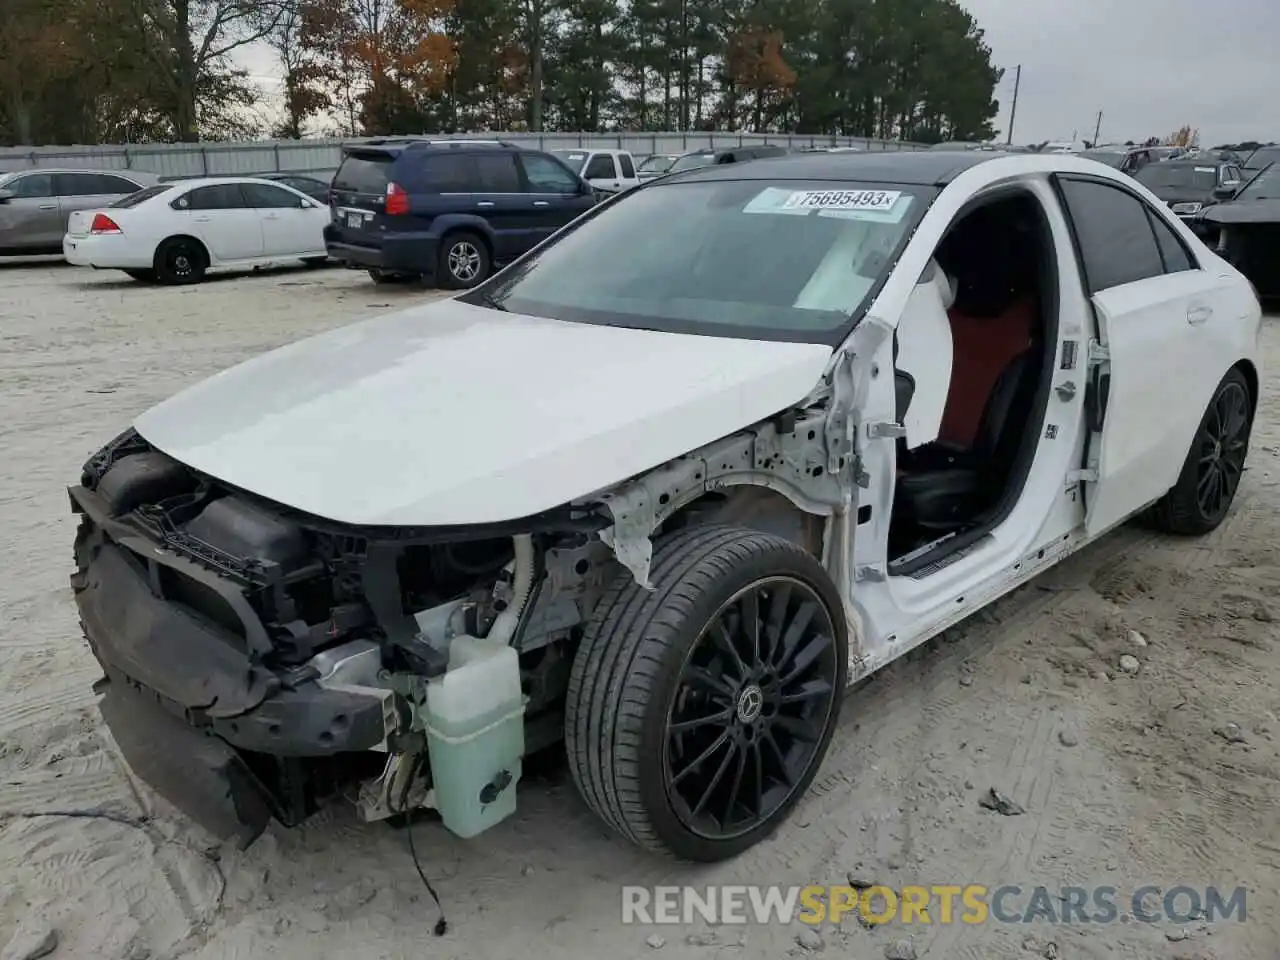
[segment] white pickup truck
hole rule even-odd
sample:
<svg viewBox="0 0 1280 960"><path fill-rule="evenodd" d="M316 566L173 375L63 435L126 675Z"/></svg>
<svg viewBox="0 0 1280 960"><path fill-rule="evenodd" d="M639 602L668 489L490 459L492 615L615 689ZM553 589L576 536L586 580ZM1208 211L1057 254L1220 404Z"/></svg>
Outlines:
<svg viewBox="0 0 1280 960"><path fill-rule="evenodd" d="M607 192L619 192L638 185L640 181L637 175L633 155L628 151L616 149L576 148L572 149L555 149L550 151L595 188Z"/></svg>

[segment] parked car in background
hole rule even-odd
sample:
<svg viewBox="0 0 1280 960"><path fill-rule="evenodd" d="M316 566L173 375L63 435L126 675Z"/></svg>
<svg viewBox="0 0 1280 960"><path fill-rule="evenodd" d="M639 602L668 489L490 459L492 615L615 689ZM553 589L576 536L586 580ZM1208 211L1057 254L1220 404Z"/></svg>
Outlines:
<svg viewBox="0 0 1280 960"><path fill-rule="evenodd" d="M118 269L137 280L175 284L198 283L209 270L253 267L293 260L319 266L327 260L322 232L329 218L327 206L286 185L256 178L195 178L154 185L102 207L73 212L61 247L69 263L101 269Z"/></svg>
<svg viewBox="0 0 1280 960"><path fill-rule="evenodd" d="M756 144L720 149L703 149L688 152L679 156L669 168L667 173L674 173L716 164L740 163L754 159L786 155L790 152L787 148L773 144Z"/></svg>
<svg viewBox="0 0 1280 960"><path fill-rule="evenodd" d="M1280 145L1273 145L1258 148L1250 154L1244 165L1244 169L1251 172L1264 169L1274 163L1280 162Z"/></svg>
<svg viewBox="0 0 1280 960"><path fill-rule="evenodd" d="M54 254L62 251L64 237L72 212L103 206L160 181L156 175L137 171L54 169L39 168L0 175L0 255L10 256L21 255Z"/></svg>
<svg viewBox="0 0 1280 960"><path fill-rule="evenodd" d="M344 158L332 181L332 221L325 229L326 247L332 257L353 268L366 268L375 282L424 277L452 290L480 284L496 267L526 252L596 203L596 190L555 156L504 141L398 138L376 140L343 148Z"/></svg>
<svg viewBox="0 0 1280 960"><path fill-rule="evenodd" d="M642 159L637 166L637 176L642 182L665 174L679 157L679 154L653 154Z"/></svg>
<svg viewBox="0 0 1280 960"><path fill-rule="evenodd" d="M856 753L853 685L1140 514L1156 530L1226 543L1259 393L1260 307L1246 280L1127 176L1069 156L918 153L813 154L678 172L605 202L479 288L287 345L195 384L147 411L76 470L68 494L77 518L71 588L90 647L102 668L100 710L132 771L213 833L251 843L274 817L292 826L346 795L370 821L433 806L454 835L471 838L518 813L523 756L562 738L571 778L601 822L641 847L691 861L726 861L782 828L818 771L834 735ZM490 150L485 156L526 164L537 154ZM521 842L521 830L505 830L482 849ZM799 826L768 854L805 842Z"/></svg>
<svg viewBox="0 0 1280 960"><path fill-rule="evenodd" d="M328 201L329 183L315 177L305 175L285 173L269 173L261 175L261 178L281 183L307 195L316 200L327 205Z"/></svg>
<svg viewBox="0 0 1280 960"><path fill-rule="evenodd" d="M1077 155L1083 158L1095 160L1129 175L1133 175L1147 165L1158 160L1150 148L1140 147L1117 147L1105 146L1081 152Z"/></svg>
<svg viewBox="0 0 1280 960"><path fill-rule="evenodd" d="M1238 190L1233 199L1204 209L1199 216L1202 232L1209 235L1216 233L1215 247L1221 255L1245 274L1263 297L1280 297L1280 163L1274 163L1255 174Z"/></svg>
<svg viewBox="0 0 1280 960"><path fill-rule="evenodd" d="M1194 229L1203 222L1196 219L1201 210L1218 202L1231 199L1242 184L1242 171L1235 164L1212 160L1179 159L1146 165L1134 175L1136 179L1169 205L1174 213L1185 220Z"/></svg>
<svg viewBox="0 0 1280 960"><path fill-rule="evenodd" d="M584 179L596 189L607 194L617 193L638 185L640 181L634 159L629 151L609 149L555 149L548 152L559 159L576 174Z"/></svg>

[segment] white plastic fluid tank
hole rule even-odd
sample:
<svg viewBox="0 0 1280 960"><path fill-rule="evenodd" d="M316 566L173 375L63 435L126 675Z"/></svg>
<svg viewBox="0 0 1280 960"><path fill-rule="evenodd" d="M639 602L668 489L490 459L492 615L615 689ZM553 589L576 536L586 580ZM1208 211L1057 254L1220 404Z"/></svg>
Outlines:
<svg viewBox="0 0 1280 960"><path fill-rule="evenodd" d="M473 837L514 812L524 750L523 719L525 699L521 690L517 650L503 643L463 635L451 641L447 672L427 683L426 733L436 806L447 829L461 837Z"/></svg>

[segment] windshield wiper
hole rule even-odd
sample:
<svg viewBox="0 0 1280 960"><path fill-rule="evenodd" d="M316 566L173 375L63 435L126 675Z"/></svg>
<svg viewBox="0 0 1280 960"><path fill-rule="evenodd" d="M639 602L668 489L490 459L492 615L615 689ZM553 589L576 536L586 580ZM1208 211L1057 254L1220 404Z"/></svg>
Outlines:
<svg viewBox="0 0 1280 960"><path fill-rule="evenodd" d="M487 293L477 295L477 299L485 306L503 312L510 312L508 308L499 300L494 295Z"/></svg>

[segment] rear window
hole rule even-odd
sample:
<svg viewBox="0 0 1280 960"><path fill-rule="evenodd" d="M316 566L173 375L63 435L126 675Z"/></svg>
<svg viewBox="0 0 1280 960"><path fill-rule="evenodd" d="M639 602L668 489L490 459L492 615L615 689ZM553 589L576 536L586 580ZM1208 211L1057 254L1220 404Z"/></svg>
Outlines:
<svg viewBox="0 0 1280 960"><path fill-rule="evenodd" d="M1185 188L1197 191L1211 191L1217 184L1217 167L1210 165L1171 164L1166 162L1147 165L1136 174L1136 178L1146 186L1157 188Z"/></svg>
<svg viewBox="0 0 1280 960"><path fill-rule="evenodd" d="M166 192L173 188L168 184L160 184L139 190L108 205L111 208L131 208Z"/></svg>
<svg viewBox="0 0 1280 960"><path fill-rule="evenodd" d="M670 168L670 172L677 172L685 170L694 169L712 164L715 158L714 154L708 153L703 154L693 154L682 156L675 161Z"/></svg>
<svg viewBox="0 0 1280 960"><path fill-rule="evenodd" d="M390 178L390 169L395 159L385 154L372 153L368 154L349 154L343 161L334 177L333 188L364 194L384 195Z"/></svg>

